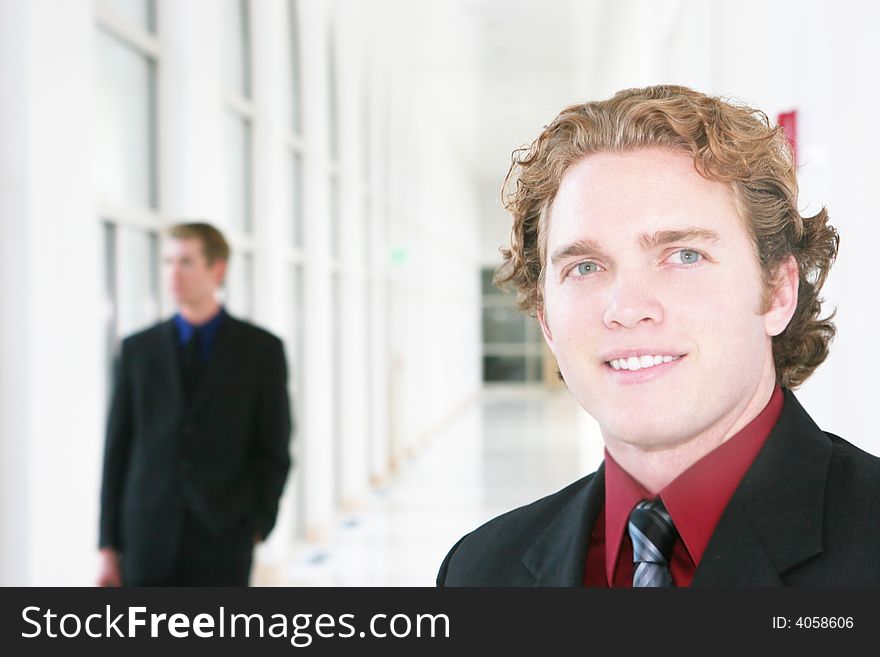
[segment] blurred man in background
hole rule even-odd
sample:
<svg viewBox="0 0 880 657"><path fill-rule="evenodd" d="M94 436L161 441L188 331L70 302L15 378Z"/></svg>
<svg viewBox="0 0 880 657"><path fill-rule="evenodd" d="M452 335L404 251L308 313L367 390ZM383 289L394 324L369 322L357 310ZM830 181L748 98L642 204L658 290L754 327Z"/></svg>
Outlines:
<svg viewBox="0 0 880 657"><path fill-rule="evenodd" d="M291 421L287 389L287 368L281 340L264 330L229 315L216 299L227 270L229 247L221 232L206 223L177 224L170 231L165 260L178 313L173 317L122 341L108 423L101 492L99 585L242 586L248 585L254 544L266 538L274 525L280 498L290 465L289 448Z"/></svg>
<svg viewBox="0 0 880 657"><path fill-rule="evenodd" d="M622 91L609 100L567 107L513 163L508 207L514 220L511 242L497 280L516 286L522 307L536 315L570 393L600 424L606 454L600 469L559 492L490 521L459 541L442 562L438 585L644 587L706 585L880 585L880 461L837 436L821 431L792 394L826 358L835 327L821 312L820 291L837 252L838 236L823 209L813 217L800 215L795 161L781 128L771 126L763 113L682 87L662 86Z"/></svg>

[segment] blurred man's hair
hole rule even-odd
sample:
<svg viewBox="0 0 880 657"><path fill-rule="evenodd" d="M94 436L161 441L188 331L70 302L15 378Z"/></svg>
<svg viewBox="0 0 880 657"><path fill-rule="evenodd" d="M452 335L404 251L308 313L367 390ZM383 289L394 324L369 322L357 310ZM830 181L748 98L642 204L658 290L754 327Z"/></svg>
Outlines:
<svg viewBox="0 0 880 657"><path fill-rule="evenodd" d="M772 127L764 112L725 99L711 97L682 86L666 85L620 91L608 100L573 105L563 110L529 147L515 150L502 192L504 205L513 217L510 248L501 248L504 262L496 273L496 284L516 287L520 307L531 314L542 308L547 222L561 179L570 166L588 154L600 152L629 152L644 148L660 147L691 153L697 172L707 179L727 184L752 237L763 274L764 296L760 313L768 310L778 265L793 254L799 267L799 290L796 310L786 330L772 339L777 382L792 389L802 384L827 357L829 345L836 332L831 315L822 320L819 292L837 254L839 239L824 207L813 217L804 217L798 212L796 166L788 140L780 127Z"/></svg>
<svg viewBox="0 0 880 657"><path fill-rule="evenodd" d="M174 239L196 239L200 241L208 266L218 261L228 262L230 255L230 248L222 233L216 228L208 223L198 222L191 223L179 223L170 227L167 234Z"/></svg>

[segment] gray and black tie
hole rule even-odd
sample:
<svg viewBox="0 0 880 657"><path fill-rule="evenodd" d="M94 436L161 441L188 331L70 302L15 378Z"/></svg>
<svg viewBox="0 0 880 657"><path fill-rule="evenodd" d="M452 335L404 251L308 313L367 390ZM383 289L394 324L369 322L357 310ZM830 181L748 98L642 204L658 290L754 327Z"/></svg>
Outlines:
<svg viewBox="0 0 880 657"><path fill-rule="evenodd" d="M658 498L651 501L642 501L637 504L630 514L628 529L632 541L634 565L633 578L633 587L674 587L669 566L670 559L677 536L677 532L670 516L659 497Z"/></svg>

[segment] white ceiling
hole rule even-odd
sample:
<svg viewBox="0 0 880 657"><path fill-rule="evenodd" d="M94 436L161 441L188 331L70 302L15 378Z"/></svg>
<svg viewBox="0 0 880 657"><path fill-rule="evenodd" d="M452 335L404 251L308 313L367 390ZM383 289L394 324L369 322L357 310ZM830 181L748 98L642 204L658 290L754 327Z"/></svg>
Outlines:
<svg viewBox="0 0 880 657"><path fill-rule="evenodd" d="M398 5L394 23L405 32L402 56L409 58L410 75L421 102L431 105L453 147L482 185L498 186L508 169L511 151L530 142L564 106L591 98L590 82L601 22L608 0L412 0Z"/></svg>

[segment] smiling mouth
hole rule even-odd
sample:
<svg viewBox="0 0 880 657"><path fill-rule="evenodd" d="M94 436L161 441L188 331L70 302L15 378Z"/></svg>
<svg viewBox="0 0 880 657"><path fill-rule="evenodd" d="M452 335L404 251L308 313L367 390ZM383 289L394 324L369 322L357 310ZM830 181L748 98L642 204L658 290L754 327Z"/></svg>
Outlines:
<svg viewBox="0 0 880 657"><path fill-rule="evenodd" d="M678 360L685 355L643 355L641 356L634 356L627 358L613 359L604 363L615 370L635 371L647 369Z"/></svg>

